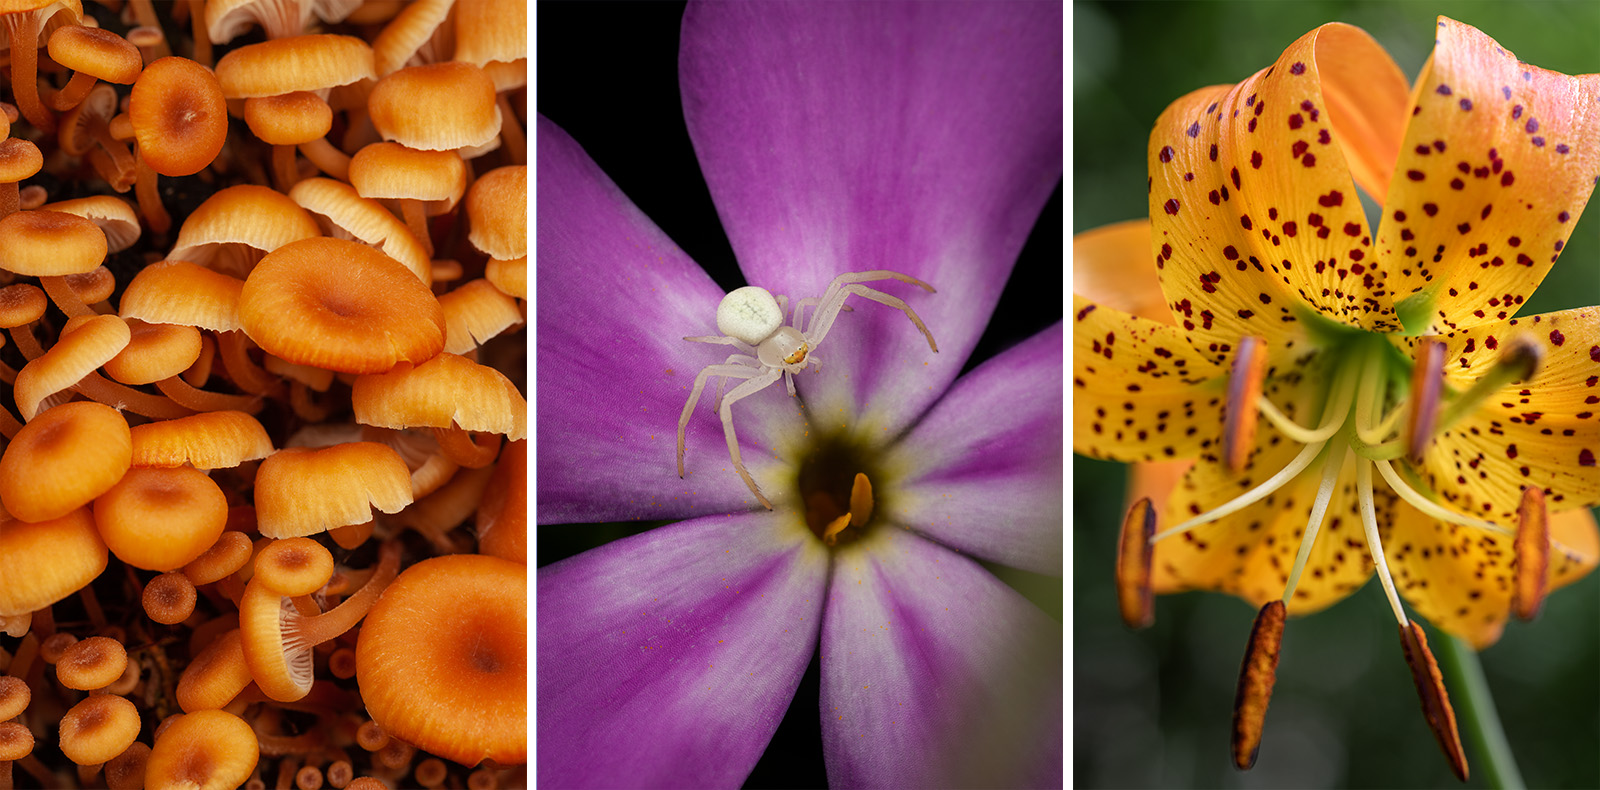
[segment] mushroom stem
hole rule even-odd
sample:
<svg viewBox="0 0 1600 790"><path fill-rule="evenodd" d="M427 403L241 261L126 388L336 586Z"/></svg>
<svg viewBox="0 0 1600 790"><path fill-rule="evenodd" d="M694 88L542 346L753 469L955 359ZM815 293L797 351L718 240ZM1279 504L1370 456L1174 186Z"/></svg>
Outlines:
<svg viewBox="0 0 1600 790"><path fill-rule="evenodd" d="M275 175L279 185L279 190L286 193L300 180L296 161L296 150L294 146L288 145L274 145L272 156Z"/></svg>
<svg viewBox="0 0 1600 790"><path fill-rule="evenodd" d="M16 182L0 184L0 220L17 211L20 205L20 190Z"/></svg>
<svg viewBox="0 0 1600 790"><path fill-rule="evenodd" d="M58 111L64 112L71 109L80 103L97 82L97 78L90 74L81 72L75 72L67 84L50 99L49 106Z"/></svg>
<svg viewBox="0 0 1600 790"><path fill-rule="evenodd" d="M299 151L324 173L340 181L348 181L348 174L351 157L335 147L323 137L313 141L299 145Z"/></svg>
<svg viewBox="0 0 1600 790"><path fill-rule="evenodd" d="M22 425L15 416L13 416L9 409L0 405L0 434L2 434L8 439L14 438L21 429Z"/></svg>
<svg viewBox="0 0 1600 790"><path fill-rule="evenodd" d="M208 68L212 68L212 46L206 26L204 8L205 0L187 0L191 25L193 44L192 60Z"/></svg>
<svg viewBox="0 0 1600 790"><path fill-rule="evenodd" d="M311 617L284 616L285 642L294 640L296 647L309 648L330 640L348 631L368 612L386 587L397 576L401 545L391 539L380 548L379 561L375 571L367 583L338 606L322 614Z"/></svg>
<svg viewBox="0 0 1600 790"><path fill-rule="evenodd" d="M245 336L242 331L217 332L218 348L222 357L224 366L233 382L243 390L257 395L266 396L273 393L278 384L278 380L252 361L249 356Z"/></svg>
<svg viewBox="0 0 1600 790"><path fill-rule="evenodd" d="M309 423L319 423L327 419L332 412L332 405L317 402L311 389L303 382L296 380L290 382L289 397L291 407L296 415Z"/></svg>
<svg viewBox="0 0 1600 790"><path fill-rule="evenodd" d="M422 201L413 199L400 199L402 212L408 226L411 230L427 256L432 257L434 249L429 232L425 209L425 205Z"/></svg>
<svg viewBox="0 0 1600 790"><path fill-rule="evenodd" d="M475 469L486 466L494 461L500 449L502 437L499 433L477 434L466 431L453 423L451 427L434 429L441 451L449 460L464 468Z"/></svg>
<svg viewBox="0 0 1600 790"><path fill-rule="evenodd" d="M141 211L145 215L147 223L155 234L164 234L171 228L171 218L162 205L159 194L158 175L145 159L138 146L135 146L135 157L137 165L136 193Z"/></svg>
<svg viewBox="0 0 1600 790"><path fill-rule="evenodd" d="M44 349L32 332L35 321L23 325L12 328L12 336L15 343L26 359L31 361L44 354Z"/></svg>
<svg viewBox="0 0 1600 790"><path fill-rule="evenodd" d="M150 0L130 0L130 6L138 26L154 28L161 31L161 24ZM148 45L149 51L146 55L146 63L173 54L163 35L160 40Z"/></svg>
<svg viewBox="0 0 1600 790"><path fill-rule="evenodd" d="M151 395L115 382L92 372L70 388L93 400L144 416L161 420L174 419L193 415L195 411L178 404L166 397Z"/></svg>
<svg viewBox="0 0 1600 790"><path fill-rule="evenodd" d="M9 35L11 58L11 84L18 109L41 132L48 134L55 132L56 120L53 113L41 103L37 90L37 44L42 22L37 12L25 12L8 15L6 19Z"/></svg>
<svg viewBox="0 0 1600 790"><path fill-rule="evenodd" d="M40 283L43 289L51 298L54 303L70 318L80 316L91 316L96 314L82 300L75 291L68 283L65 275L49 275L40 277Z"/></svg>
<svg viewBox="0 0 1600 790"><path fill-rule="evenodd" d="M135 159L125 141L117 139L111 131L109 124L97 121L89 126L91 134L100 147L104 149L116 166L119 174L135 170L137 166Z"/></svg>
<svg viewBox="0 0 1600 790"><path fill-rule="evenodd" d="M526 135L508 101L506 92L497 94L496 103L501 112L502 121L501 132L502 144L510 165L526 165Z"/></svg>
<svg viewBox="0 0 1600 790"><path fill-rule="evenodd" d="M205 391L191 386L180 376L175 376L155 383L155 387L175 403L198 412L235 410L253 414L258 413L264 405L260 395L237 395Z"/></svg>

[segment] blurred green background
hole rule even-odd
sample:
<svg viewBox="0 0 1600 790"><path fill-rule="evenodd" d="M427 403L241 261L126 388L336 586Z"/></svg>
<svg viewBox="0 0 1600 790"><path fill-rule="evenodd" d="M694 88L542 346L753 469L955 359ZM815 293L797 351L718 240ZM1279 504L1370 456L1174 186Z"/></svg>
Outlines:
<svg viewBox="0 0 1600 790"><path fill-rule="evenodd" d="M1155 626L1136 633L1121 625L1111 577L1127 467L1073 458L1073 785L1079 787L1459 787L1422 717L1389 608L1375 582L1321 614L1289 624L1258 764L1249 773L1236 772L1229 758L1229 727L1239 666L1255 611L1237 598L1198 592L1157 598ZM1600 72L1600 3L1588 2L1384 2L1074 3L1072 33L1073 233L1147 214L1145 146L1151 124L1168 103L1196 87L1236 82L1273 62L1287 45L1322 22L1344 21L1370 32L1413 80L1432 48L1436 14L1475 25L1528 63L1571 74ZM1600 573L1551 595L1540 618L1532 624L1510 623L1501 641L1480 654L1514 754L1528 787L1600 788ZM1560 260L1522 315L1600 303L1600 208L1585 213ZM1486 787L1481 755L1467 745L1472 787Z"/></svg>

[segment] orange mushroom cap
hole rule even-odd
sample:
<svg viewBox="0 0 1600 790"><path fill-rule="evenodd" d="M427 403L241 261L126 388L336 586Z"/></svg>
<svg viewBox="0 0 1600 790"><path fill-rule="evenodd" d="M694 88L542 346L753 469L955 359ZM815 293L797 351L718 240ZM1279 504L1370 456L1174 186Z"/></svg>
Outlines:
<svg viewBox="0 0 1600 790"><path fill-rule="evenodd" d="M210 644L184 669L176 688L176 696L182 710L190 714L198 710L223 708L252 682L249 668L244 659L239 628L233 628Z"/></svg>
<svg viewBox="0 0 1600 790"><path fill-rule="evenodd" d="M497 370L449 353L443 353L417 366L403 366L387 373L359 376L352 386L352 402L357 421L363 424L393 428L420 427L450 428L453 424L464 430L503 434L512 441L526 437L527 402L513 383Z"/></svg>
<svg viewBox="0 0 1600 790"><path fill-rule="evenodd" d="M316 217L326 236L351 237L375 248L405 265L426 285L431 284L431 266L428 256L407 226L376 201L361 197L352 186L336 180L325 178L309 178L299 182L289 191L289 197Z"/></svg>
<svg viewBox="0 0 1600 790"><path fill-rule="evenodd" d="M337 239L315 238L291 243L264 257L246 281L240 297L240 319L246 334L266 351L294 363L349 373L376 373L389 370L402 362L419 362L437 355L444 345L444 317L437 300L412 272L391 258L366 245Z"/></svg>
<svg viewBox="0 0 1600 790"><path fill-rule="evenodd" d="M72 707L60 721L60 743L63 753L76 764L87 766L97 766L111 760L128 748L137 739L141 726L140 716L134 704L121 696L109 694L90 695Z"/></svg>
<svg viewBox="0 0 1600 790"><path fill-rule="evenodd" d="M167 260L145 266L129 283L118 306L121 317L155 323L188 325L220 332L240 329L238 318L238 296L243 287L243 281L187 261Z"/></svg>
<svg viewBox="0 0 1600 790"><path fill-rule="evenodd" d="M66 648L56 663L57 679L68 688L87 691L105 688L121 677L128 664L127 651L122 643L103 636L93 636L75 642Z"/></svg>
<svg viewBox="0 0 1600 790"><path fill-rule="evenodd" d="M274 96L297 91L316 91L375 77L372 51L364 41L350 36L318 34L293 36L240 47L228 53L218 62L216 71L223 95L230 99Z"/></svg>
<svg viewBox="0 0 1600 790"><path fill-rule="evenodd" d="M47 50L51 59L67 69L88 74L99 79L118 84L130 84L136 80L142 69L142 59L137 48L125 39L108 30L83 26L65 26L56 30L48 39Z"/></svg>
<svg viewBox="0 0 1600 790"><path fill-rule="evenodd" d="M501 764L524 763L527 755L527 569L524 565L484 555L450 555L426 560L410 567L394 581L364 622L357 645L357 679L370 715L389 733L428 752L472 767L486 758ZM420 631L430 635L423 641L415 637Z"/></svg>
<svg viewBox="0 0 1600 790"><path fill-rule="evenodd" d="M397 512L412 502L410 472L396 452L385 445L369 442L353 442L314 450L299 448L282 449L262 461L256 475L255 506L260 532L265 537L284 538L315 534L340 526L370 522L374 507L388 514Z"/></svg>
<svg viewBox="0 0 1600 790"><path fill-rule="evenodd" d="M53 276L88 272L101 264L107 253L107 238L91 220L73 214L42 210L17 212L0 220L0 267L15 273L34 276Z"/></svg>
<svg viewBox="0 0 1600 790"><path fill-rule="evenodd" d="M225 103L217 77L208 69L186 58L166 56L147 65L132 88L128 112L142 157L157 173L170 176L192 175L207 167L216 158L225 142L228 122Z"/></svg>
<svg viewBox="0 0 1600 790"><path fill-rule="evenodd" d="M227 501L219 486L203 473L188 467L170 468L130 468L120 481L95 500L94 509L96 523L110 551L126 563L137 568L164 572L179 569L196 559L215 543L223 531L228 515Z"/></svg>
<svg viewBox="0 0 1600 790"><path fill-rule="evenodd" d="M131 465L131 435L125 418L113 408L94 402L75 402L61 405L44 412L21 429L0 458L0 501L11 514L24 521L37 522L59 518L79 509L116 484Z"/></svg>
<svg viewBox="0 0 1600 790"><path fill-rule="evenodd" d="M191 261L229 272L248 272L261 256L292 242L318 236L320 231L311 216L287 197L267 187L249 184L242 184L219 190L194 210L181 226L177 241L168 259ZM230 253L240 260L225 260Z"/></svg>
<svg viewBox="0 0 1600 790"><path fill-rule="evenodd" d="M156 739L147 763L145 782L148 788L184 788L188 790L234 790L244 785L254 770L260 755L259 743L251 726L237 716L220 710L200 710L185 714L165 728Z"/></svg>
<svg viewBox="0 0 1600 790"><path fill-rule="evenodd" d="M101 574L108 562L107 550L96 529L89 508L78 508L63 516L34 523L11 520L0 522L0 578L7 580L0 588L0 617L10 617L37 611L65 598L86 586Z"/></svg>
<svg viewBox="0 0 1600 790"><path fill-rule="evenodd" d="M199 469L231 468L247 461L263 459L272 453L273 447L265 430L255 418L243 412L225 410L139 425L130 430L132 465L142 467L176 467L187 464Z"/></svg>
<svg viewBox="0 0 1600 790"><path fill-rule="evenodd" d="M449 150L485 145L498 137L501 124L500 110L495 105L495 87L493 81L476 65L452 61L399 69L379 80L369 97L368 111L375 128L386 139L414 149Z"/></svg>
<svg viewBox="0 0 1600 790"><path fill-rule="evenodd" d="M527 256L527 166L508 166L491 170L478 179L469 190L466 199L466 208L471 226L469 239L474 246L495 259L507 260Z"/></svg>

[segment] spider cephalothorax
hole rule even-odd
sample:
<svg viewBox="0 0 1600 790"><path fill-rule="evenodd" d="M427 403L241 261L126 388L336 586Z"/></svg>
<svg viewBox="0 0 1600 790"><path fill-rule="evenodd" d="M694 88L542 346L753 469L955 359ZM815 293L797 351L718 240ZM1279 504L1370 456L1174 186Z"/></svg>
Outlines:
<svg viewBox="0 0 1600 790"><path fill-rule="evenodd" d="M796 394L792 376L817 361L816 351L830 330L848 295L855 294L902 310L927 339L933 352L938 350L933 337L918 315L901 299L867 287L862 282L895 279L935 292L934 287L913 277L885 270L843 274L834 279L821 297L808 297L796 301L790 325L782 322L788 310L788 300L753 285L729 292L718 305L716 323L721 336L688 337L684 340L734 346L744 353L730 355L722 364L709 365L699 373L679 421L677 436L677 464L679 477L684 475L683 459L685 427L708 379L721 375L715 407L720 415L734 468L764 507L773 508L742 463L733 425L731 404L763 389L784 376L790 395ZM808 306L816 307L807 330L800 330L802 310ZM723 398L721 390L729 379L745 379Z"/></svg>

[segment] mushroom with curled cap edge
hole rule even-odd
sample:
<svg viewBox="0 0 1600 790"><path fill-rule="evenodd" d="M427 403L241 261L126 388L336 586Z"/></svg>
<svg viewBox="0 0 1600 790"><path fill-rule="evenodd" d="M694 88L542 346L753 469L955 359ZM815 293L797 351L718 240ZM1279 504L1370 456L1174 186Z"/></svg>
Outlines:
<svg viewBox="0 0 1600 790"><path fill-rule="evenodd" d="M427 559L409 568L394 581L363 624L357 644L357 679L370 716L387 732L426 751L471 767L487 759L503 765L527 761L527 566L484 555L451 555ZM425 628L431 637L419 643L414 634Z"/></svg>

